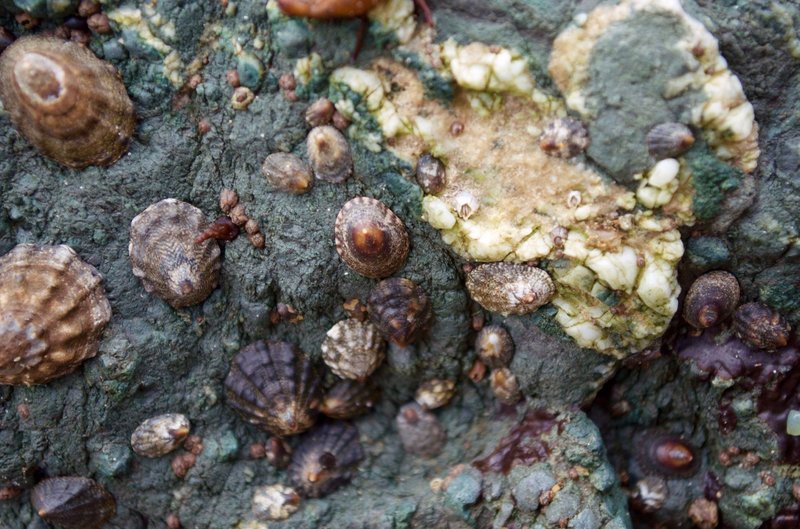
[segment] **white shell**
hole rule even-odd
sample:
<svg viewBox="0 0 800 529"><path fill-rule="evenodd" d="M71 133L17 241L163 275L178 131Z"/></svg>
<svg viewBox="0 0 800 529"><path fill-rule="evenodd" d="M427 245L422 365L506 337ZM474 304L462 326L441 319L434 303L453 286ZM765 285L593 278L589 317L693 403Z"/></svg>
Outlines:
<svg viewBox="0 0 800 529"><path fill-rule="evenodd" d="M256 487L252 501L252 510L256 518L263 520L284 520L298 510L300 502L300 495L292 488L279 484Z"/></svg>
<svg viewBox="0 0 800 529"><path fill-rule="evenodd" d="M131 446L136 453L142 456L153 458L162 456L178 448L187 436L190 430L190 422L184 414L168 413L150 418L141 423L131 435Z"/></svg>

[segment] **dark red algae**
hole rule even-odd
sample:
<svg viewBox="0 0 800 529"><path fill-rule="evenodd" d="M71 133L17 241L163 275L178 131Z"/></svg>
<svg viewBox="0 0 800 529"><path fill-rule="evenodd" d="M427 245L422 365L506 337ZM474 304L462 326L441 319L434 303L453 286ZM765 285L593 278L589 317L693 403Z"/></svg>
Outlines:
<svg viewBox="0 0 800 529"><path fill-rule="evenodd" d="M493 472L501 472L506 475L516 464L529 465L547 458L551 452L548 444L540 438L557 426L559 434L563 429L564 421L557 421L557 415L541 409L528 411L520 423L513 427L492 452L486 457L473 462L473 466L484 473Z"/></svg>
<svg viewBox="0 0 800 529"><path fill-rule="evenodd" d="M758 415L777 434L782 463L800 464L800 437L789 436L786 432L786 424L789 410L800 409L800 350L793 345L769 352L752 348L734 336L715 328L705 331L701 336L681 338L676 346L679 358L693 362L697 369L705 374L704 378L710 379L715 376L727 380L735 380L737 387L749 391L754 390L758 392L756 404ZM725 431L732 431L736 425L735 414L730 407L730 400L724 397L720 404L720 419Z"/></svg>

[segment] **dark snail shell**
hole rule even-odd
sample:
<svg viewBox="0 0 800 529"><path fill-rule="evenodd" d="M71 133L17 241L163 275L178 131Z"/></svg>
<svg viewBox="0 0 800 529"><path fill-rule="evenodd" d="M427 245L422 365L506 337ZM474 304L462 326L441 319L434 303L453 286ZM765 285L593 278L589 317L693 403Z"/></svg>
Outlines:
<svg viewBox="0 0 800 529"><path fill-rule="evenodd" d="M359 434L356 427L346 422L330 422L322 425L305 435L295 451L288 469L289 480L301 495L314 498L327 495L351 480L356 470L356 466L364 457L364 452L359 441Z"/></svg>
<svg viewBox="0 0 800 529"><path fill-rule="evenodd" d="M401 407L396 418L396 425L401 442L406 452L425 458L432 458L440 453L446 441L446 433L436 415L426 410L416 402L411 402Z"/></svg>
<svg viewBox="0 0 800 529"><path fill-rule="evenodd" d="M590 142L588 130L580 121L570 118L557 118L546 125L539 139L540 148L548 155L563 158L570 158L578 155L588 148Z"/></svg>
<svg viewBox="0 0 800 529"><path fill-rule="evenodd" d="M294 194L302 194L311 190L314 182L311 169L307 163L295 155L287 153L273 153L266 158L261 169L262 173L270 184L277 189L283 191Z"/></svg>
<svg viewBox="0 0 800 529"><path fill-rule="evenodd" d="M174 199L166 199L150 206L132 220L129 251L134 275L140 278L146 290L152 292L175 308L184 307L200 303L207 298L219 283L220 267L220 250L217 241L212 238L199 243L194 241L205 229L208 223L201 211L190 204Z"/></svg>
<svg viewBox="0 0 800 529"><path fill-rule="evenodd" d="M373 288L368 301L368 309L371 320L379 330L384 337L401 347L405 347L418 339L427 329L432 316L431 306L428 298L423 289L410 280L403 278L390 278L380 282Z"/></svg>
<svg viewBox="0 0 800 529"><path fill-rule="evenodd" d="M555 286L549 275L542 269L526 265L502 262L478 265L467 274L466 285L472 299L486 309L503 315L516 314L525 314L533 312L543 305L549 302L555 293Z"/></svg>
<svg viewBox="0 0 800 529"><path fill-rule="evenodd" d="M259 341L245 347L232 358L230 370L225 381L226 394L228 405L235 410L248 422L279 436L295 435L308 429L315 423L320 397L319 378L311 363L297 346L286 342Z"/></svg>
<svg viewBox="0 0 800 529"><path fill-rule="evenodd" d="M657 160L668 158L674 158L686 152L694 143L695 139L691 130L686 126L680 123L672 122L658 124L650 130L646 137L646 144L650 155Z"/></svg>
<svg viewBox="0 0 800 529"><path fill-rule="evenodd" d="M377 329L373 324L352 319L340 321L329 330L321 346L323 361L338 377L362 381L372 374L383 361L385 354L385 344Z"/></svg>
<svg viewBox="0 0 800 529"><path fill-rule="evenodd" d="M688 289L684 304L683 316L688 323L698 329L708 328L722 322L732 314L738 304L740 295L740 287L734 275L724 271L713 271L704 274L697 278Z"/></svg>
<svg viewBox="0 0 800 529"><path fill-rule="evenodd" d="M476 337L475 344L475 349L481 361L491 368L497 368L506 367L511 361L513 357L515 349L512 337L509 333L503 326L494 324L483 327Z"/></svg>
<svg viewBox="0 0 800 529"><path fill-rule="evenodd" d="M31 494L31 502L38 515L47 522L66 529L98 529L113 517L116 511L116 503L113 497L102 487L93 480L82 477L57 477L43 480L35 486Z"/></svg>
<svg viewBox="0 0 800 529"><path fill-rule="evenodd" d="M87 48L74 42L38 35L20 38L8 47L0 57L0 99L18 130L43 154L68 167L81 168L91 165L107 166L119 159L128 149L135 127L134 108L118 73L110 63L100 60Z"/></svg>
<svg viewBox="0 0 800 529"><path fill-rule="evenodd" d="M690 477L698 471L700 462L696 450L685 440L675 435L662 431L652 430L641 433L635 441L635 454L637 463L644 473L650 475L656 475L666 478L685 478Z"/></svg>
<svg viewBox="0 0 800 529"><path fill-rule="evenodd" d="M752 302L740 306L735 312L733 320L733 327L737 336L753 348L760 349L772 350L784 347L788 344L791 330L789 323L777 312L765 305L756 302Z"/></svg>
<svg viewBox="0 0 800 529"><path fill-rule="evenodd" d="M315 176L319 179L333 183L343 183L351 175L353 167L353 160L349 144L341 132L333 126L325 125L312 128L307 137L307 143L308 157Z"/></svg>
<svg viewBox="0 0 800 529"><path fill-rule="evenodd" d="M416 179L423 191L427 194L437 194L444 190L446 183L446 171L443 163L438 159L427 153L420 156L417 164L416 173Z"/></svg>
<svg viewBox="0 0 800 529"><path fill-rule="evenodd" d="M69 246L41 246L22 243L0 259L0 384L42 384L72 372L85 360L96 355L100 337L111 316L111 308L104 291L100 274L93 267L82 261Z"/></svg>
<svg viewBox="0 0 800 529"><path fill-rule="evenodd" d="M402 267L406 260L409 249L409 236L403 223L391 210L378 200L367 197L356 197L344 204L337 216L335 224L335 241L337 251L344 262L357 273L370 278L379 279L390 276Z"/></svg>
<svg viewBox="0 0 800 529"><path fill-rule="evenodd" d="M349 380L342 380L337 383L324 395L319 409L322 414L334 419L349 419L371 412L380 397L380 389L374 384L370 382L360 382Z"/></svg>

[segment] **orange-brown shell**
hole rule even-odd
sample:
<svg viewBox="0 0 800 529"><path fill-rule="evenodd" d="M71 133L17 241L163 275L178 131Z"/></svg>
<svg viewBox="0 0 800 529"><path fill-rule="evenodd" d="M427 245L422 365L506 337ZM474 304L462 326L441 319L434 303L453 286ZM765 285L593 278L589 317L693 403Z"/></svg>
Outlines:
<svg viewBox="0 0 800 529"><path fill-rule="evenodd" d="M740 293L740 288L735 276L725 271L710 271L698 277L689 288L685 298L683 314L684 318L689 324L698 329L704 329L715 325L727 319L734 311L739 303Z"/></svg>
<svg viewBox="0 0 800 529"><path fill-rule="evenodd" d="M388 207L378 200L364 196L354 198L344 204L337 216L335 224L335 242L337 251L344 262L360 275L377 279L388 277L401 268L405 262L409 251L409 237L403 222Z"/></svg>
<svg viewBox="0 0 800 529"><path fill-rule="evenodd" d="M365 14L384 0L278 0L278 5L282 12L289 16L323 19L346 18L360 17Z"/></svg>
<svg viewBox="0 0 800 529"><path fill-rule="evenodd" d="M0 99L16 127L42 154L68 167L81 168L91 165L107 166L119 159L128 149L135 127L134 108L118 73L110 63L101 60L85 47L76 43L45 36L31 36L21 38L8 47L0 57Z"/></svg>
<svg viewBox="0 0 800 529"><path fill-rule="evenodd" d="M185 307L199 303L206 299L218 284L220 272L220 250L216 239L209 239L198 243L194 242L208 224L202 212L192 205L175 199L166 199L150 206L132 220L129 248L133 274L141 279L146 291L152 292L175 308Z"/></svg>
<svg viewBox="0 0 800 529"><path fill-rule="evenodd" d="M96 356L100 335L111 317L111 308L101 284L101 276L93 267L82 261L69 246L41 246L22 243L0 259L0 384L41 384L72 372L86 359Z"/></svg>

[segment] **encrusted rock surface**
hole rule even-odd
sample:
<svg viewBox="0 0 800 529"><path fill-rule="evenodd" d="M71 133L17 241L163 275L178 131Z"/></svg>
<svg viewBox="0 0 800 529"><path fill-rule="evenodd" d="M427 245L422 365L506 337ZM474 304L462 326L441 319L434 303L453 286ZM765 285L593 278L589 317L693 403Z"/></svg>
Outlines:
<svg viewBox="0 0 800 529"><path fill-rule="evenodd" d="M411 242L408 260L397 273L422 287L433 305L430 329L409 347L388 346L384 363L370 378L383 389L374 411L355 420L366 456L351 484L322 499L304 499L297 512L269 528L363 527L478 528L528 525L537 529L622 529L660 522L679 529L692 527L688 507L700 497L716 503L725 529L772 529L796 514L798 443L784 431L787 410L796 408L797 369L780 363L796 351L792 344L775 359L781 376L769 378L737 364L740 375L710 376L723 360L693 354L711 341L727 352L728 325L692 337L680 320L679 291L707 270L729 270L740 281L742 302L760 301L779 311L795 327L800 321L800 198L800 8L792 1L685 2L678 17L642 15L642 4L676 9L677 0L626 0L631 23L604 28L594 50L576 49L595 76L577 89L588 105L580 107L572 85L551 74L557 39L600 27L593 2L432 1L436 30L417 25L410 1L389 0L370 14L371 27L359 59L350 62L359 23L287 19L272 2L101 1L112 32L91 34L90 49L118 69L136 109L137 125L129 152L111 167L69 171L44 158L0 115L0 255L20 243L67 244L101 273L113 314L95 356L70 376L36 387L0 386L0 499L0 528L43 527L29 501L31 487L44 477L87 476L104 486L117 500L117 514L108 527L163 528L175 516L185 528L264 528L250 510L256 487L288 483L286 472L250 455L253 443L267 443L267 435L243 421L225 405L223 382L234 353L259 339L294 342L318 361L326 330L346 316L341 303L355 298L365 302L377 281L354 274L334 250L333 223L341 206L356 195L379 198L405 223ZM557 298L531 315L502 317L479 310L464 287L464 264L503 259L507 254L462 236L496 211L488 201L465 218L427 198L414 180L420 135L402 132L405 90L411 85L433 116L452 111L438 157L455 164L459 141L475 141L467 117L490 131L493 117L514 108L543 111L531 121L568 114L587 123L591 141L585 153L565 161L550 156L528 166L556 170L554 189L581 181L580 197L566 193L555 214L537 210L526 219L544 227L541 241L512 234L511 251L529 242L511 261L539 261L557 283ZM220 285L202 304L177 310L147 293L132 272L127 253L130 220L148 205L170 197L192 203L210 219L230 213L233 220L253 220L265 248L243 237L224 243ZM686 74L686 54L662 48L688 34L713 38L752 108L758 134L726 162L718 156L726 138L692 120L691 109L707 100L696 87L665 103L649 64L655 56L668 74ZM288 151L307 161L305 110L322 96L338 104L333 125L353 121L345 133L353 153L354 173L343 185L320 181L305 195L284 194L267 184L259 169L268 154ZM611 263L557 247L564 218L581 238L602 235L607 225L574 217L574 209L596 200L609 215L620 205L644 212L628 236L659 283L657 295L642 294L643 275L632 282L612 274L639 260L621 249ZM650 430L667 431L695 447L699 466L693 476L668 477L665 504L655 512L629 511L626 496L647 473L629 440ZM421 380L456 380L455 397L435 413L448 435L441 454L430 460L405 455L393 423L399 407L411 401ZM510 367L526 399L515 408L500 405L490 392L488 376L474 383L474 334L481 320L505 325L517 346ZM139 457L130 449L130 434L143 419L166 412L186 414L198 439L157 460ZM653 123L678 119L695 127L697 142L676 162L654 168L643 141ZM0 0L0 25L18 35L60 28L79 2L24 2L40 26L26 31L17 1ZM477 468L517 426L548 445L544 458L523 457L507 471ZM505 78L459 76L477 53L504 61L517 74ZM372 72L397 82L383 99L365 97L356 89L373 81L357 72ZM255 93L246 110L231 108L232 80ZM218 204L222 188L236 189L241 208L221 213ZM500 92L508 92L517 107L497 108ZM431 213L438 212L454 225L431 227ZM619 304L609 321L596 314ZM539 131L531 131L531 147L538 150ZM337 380L326 372L322 385L327 389ZM558 424L544 430L534 425L551 420ZM660 38L637 38L642 28ZM526 128L506 114L519 134ZM748 165L757 146L758 165Z"/></svg>

